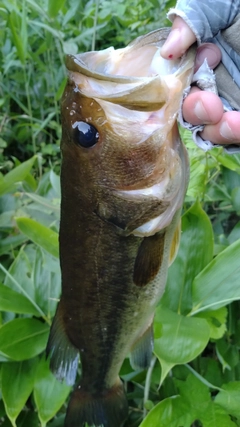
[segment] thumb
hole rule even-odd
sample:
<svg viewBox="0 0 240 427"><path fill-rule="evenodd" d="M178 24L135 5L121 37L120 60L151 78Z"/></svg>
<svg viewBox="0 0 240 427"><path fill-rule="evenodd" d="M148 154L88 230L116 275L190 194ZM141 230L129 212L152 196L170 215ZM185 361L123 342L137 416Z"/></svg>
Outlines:
<svg viewBox="0 0 240 427"><path fill-rule="evenodd" d="M186 51L196 40L196 36L190 28L183 19L177 16L174 20L170 33L167 39L161 49L161 56L166 59L174 59L178 58L183 55Z"/></svg>

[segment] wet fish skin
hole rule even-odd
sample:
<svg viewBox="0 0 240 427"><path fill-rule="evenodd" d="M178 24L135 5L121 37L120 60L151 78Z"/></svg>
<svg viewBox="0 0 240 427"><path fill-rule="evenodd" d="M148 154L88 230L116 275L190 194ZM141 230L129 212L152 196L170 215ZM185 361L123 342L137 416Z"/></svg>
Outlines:
<svg viewBox="0 0 240 427"><path fill-rule="evenodd" d="M188 180L188 162L186 152L179 138L176 122L176 118L183 90L190 80L194 58L194 51L184 60L189 66L180 65L180 76L173 76L173 84L168 78L159 80L159 76L121 76L121 69L126 53L128 59L135 55L138 61L142 47L154 52L166 37L166 32L160 30L131 43L127 51L121 50L118 69L112 62L113 75L100 71L108 65L109 54L95 52L68 58L69 79L62 101L62 157L61 186L62 190L60 236L60 259L62 275L62 294L52 326L47 348L51 359L50 366L55 375L70 384L74 384L80 354L82 370L81 380L71 396L65 423L65 427L83 427L85 422L96 427L121 427L127 417L127 401L118 374L124 359L132 351L130 359L134 367L146 368L150 362L153 344L152 325L154 310L164 291L168 265L174 257L178 246L180 214ZM92 135L91 146L87 148L90 133Z"/></svg>

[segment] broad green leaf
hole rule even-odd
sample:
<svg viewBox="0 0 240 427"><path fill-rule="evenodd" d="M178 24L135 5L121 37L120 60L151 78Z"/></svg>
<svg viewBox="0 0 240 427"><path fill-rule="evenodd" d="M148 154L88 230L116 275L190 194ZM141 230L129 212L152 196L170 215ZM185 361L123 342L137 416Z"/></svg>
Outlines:
<svg viewBox="0 0 240 427"><path fill-rule="evenodd" d="M30 159L22 163L9 172L4 176L3 181L0 182L0 195L2 195L14 189L15 188L15 184L22 181L26 178L30 171L36 159L36 155Z"/></svg>
<svg viewBox="0 0 240 427"><path fill-rule="evenodd" d="M174 396L164 400L154 407L140 425L139 427L155 427L159 426L164 427L189 427L194 420L194 414L191 413L191 409L188 404L182 397L178 396Z"/></svg>
<svg viewBox="0 0 240 427"><path fill-rule="evenodd" d="M38 415L41 422L41 426L44 427L49 420L54 417L65 401L72 387L67 386L63 383L59 382L49 370L49 362L42 358L38 368L35 380L34 389L34 397L38 411Z"/></svg>
<svg viewBox="0 0 240 427"><path fill-rule="evenodd" d="M204 193L206 182L206 167L204 163L200 161L199 154L198 156L191 158L190 156L190 178L189 185L187 191L187 197L192 199L190 200L196 200L199 196L200 195Z"/></svg>
<svg viewBox="0 0 240 427"><path fill-rule="evenodd" d="M47 315L49 319L54 315L61 290L61 281L59 261L54 257L50 256L43 251L39 248L37 248L33 266L32 275L35 291L35 296L36 300L40 306L44 308L45 312L47 309Z"/></svg>
<svg viewBox="0 0 240 427"><path fill-rule="evenodd" d="M175 396L165 399L152 409L145 419L140 425L140 427L155 427L159 426L164 427L190 427L196 420L200 421L202 426L207 427L236 427L236 424L232 422L225 410L212 402L208 388L193 376L189 375L186 381L176 381L181 395Z"/></svg>
<svg viewBox="0 0 240 427"><path fill-rule="evenodd" d="M240 274L240 239L223 251L196 277L193 283L192 293L193 299L193 306L191 314L195 314L201 311L213 309L215 310L226 305L235 300L240 300L240 294L239 280Z"/></svg>
<svg viewBox="0 0 240 427"><path fill-rule="evenodd" d="M228 237L228 240L230 244L235 242L236 240L240 239L240 222L238 222L232 230Z"/></svg>
<svg viewBox="0 0 240 427"><path fill-rule="evenodd" d="M4 324L0 329L0 351L4 353L8 357L16 361L21 361L30 359L41 353L45 349L49 332L49 327L48 325L37 320L32 318L25 318L21 319L15 319Z"/></svg>
<svg viewBox="0 0 240 427"><path fill-rule="evenodd" d="M6 254L10 254L8 253L11 252L18 246L19 246L25 242L27 241L26 236L25 236L21 234L16 234L18 235L12 235L14 236L9 235L5 238L0 240L0 255Z"/></svg>
<svg viewBox="0 0 240 427"><path fill-rule="evenodd" d="M65 0L57 0L59 1L53 0L48 0L48 13L51 19L52 18L56 17L56 16L61 8L62 8L65 2Z"/></svg>
<svg viewBox="0 0 240 427"><path fill-rule="evenodd" d="M177 380L174 381L177 385L181 396L188 405L190 411L194 416L194 420L199 420L204 427L237 427L231 420L228 414L224 409L217 405L212 401L210 393L208 387L201 382L193 375L189 375L185 381L181 381Z"/></svg>
<svg viewBox="0 0 240 427"><path fill-rule="evenodd" d="M11 360L11 359L6 356L5 354L0 351L0 362L7 362Z"/></svg>
<svg viewBox="0 0 240 427"><path fill-rule="evenodd" d="M223 154L217 155L217 159L219 163L220 163L227 168L233 171L235 171L240 172L240 166L239 157L236 155L230 155L225 153Z"/></svg>
<svg viewBox="0 0 240 427"><path fill-rule="evenodd" d="M15 426L15 421L19 414L22 410L33 389L36 368L38 361L37 359L27 360L29 361L17 362L10 362L2 364L2 382L1 387L2 395L5 406L6 412L13 425Z"/></svg>
<svg viewBox="0 0 240 427"><path fill-rule="evenodd" d="M19 37L19 31L20 29L18 23L19 22L18 17L15 12L16 11L11 11L13 12L9 13L9 27L11 31L13 41L15 46L17 50L18 56L23 65L24 63L25 65L25 59L26 59L25 55L24 46L22 42L21 37Z"/></svg>
<svg viewBox="0 0 240 427"><path fill-rule="evenodd" d="M196 202L182 217L182 232L179 251L175 261L169 269L168 274L167 286L161 301L161 304L181 314L186 314L191 310L192 304L192 300L191 291L192 283L196 275L212 260L213 254L213 233L211 224L208 217L201 207L200 203Z"/></svg>
<svg viewBox="0 0 240 427"><path fill-rule="evenodd" d="M219 339L223 336L226 331L227 327L226 328L227 315L227 311L226 307L219 308L221 309L210 311L206 311L198 313L197 317L200 317L206 319L209 325L210 329L210 337L213 339Z"/></svg>
<svg viewBox="0 0 240 427"><path fill-rule="evenodd" d="M12 226L12 218L14 215L14 210L10 210L12 211L7 211L0 214L0 228L8 228Z"/></svg>
<svg viewBox="0 0 240 427"><path fill-rule="evenodd" d="M0 284L0 310L5 311L9 311L17 313L27 314L31 314L39 317L39 313L32 303L23 295L19 293L4 285Z"/></svg>
<svg viewBox="0 0 240 427"><path fill-rule="evenodd" d="M231 195L232 196L232 200L234 209L238 212L240 211L240 187L233 189Z"/></svg>
<svg viewBox="0 0 240 427"><path fill-rule="evenodd" d="M38 245L57 258L59 257L59 252L58 233L29 218L20 217L16 218L16 222L21 232L27 236L31 240Z"/></svg>
<svg viewBox="0 0 240 427"><path fill-rule="evenodd" d="M210 402L205 411L201 412L197 418L201 421L202 426L207 427L237 427L236 423L232 421L230 417L226 411L220 406L216 405L214 402Z"/></svg>
<svg viewBox="0 0 240 427"><path fill-rule="evenodd" d="M197 357L205 348L210 338L210 330L207 322L205 319L186 317L175 313L159 305L156 310L154 326L155 330L155 341L154 352L158 358L162 367L161 383L163 381L169 371L174 365L187 363Z"/></svg>
<svg viewBox="0 0 240 427"><path fill-rule="evenodd" d="M223 390L218 393L215 399L215 403L219 405L223 408L224 408L227 413L233 416L238 418L240 421L240 407L239 403L240 389L240 381L236 381L234 382L229 382L229 383L222 386Z"/></svg>
<svg viewBox="0 0 240 427"><path fill-rule="evenodd" d="M240 175L231 170L224 167L223 166L222 171L223 181L226 187L229 194L236 188L240 187ZM240 167L240 163L238 159L238 161ZM230 157L233 158L233 156Z"/></svg>
<svg viewBox="0 0 240 427"><path fill-rule="evenodd" d="M50 173L50 180L53 187L56 193L59 197L61 196L60 179L60 177L59 176L55 174L53 170L51 170Z"/></svg>
<svg viewBox="0 0 240 427"><path fill-rule="evenodd" d="M226 368L230 371L239 364L239 351L238 346L233 344L224 338L221 338L223 339L217 341L216 346L216 351L218 358L221 363L223 367L223 372Z"/></svg>
<svg viewBox="0 0 240 427"><path fill-rule="evenodd" d="M185 381L179 380L174 377L174 383L176 384L180 394L183 399L188 406L190 411L193 415L194 419L200 419L202 413L206 411L208 406L211 401L210 393L208 387L199 380L194 375L190 374Z"/></svg>
<svg viewBox="0 0 240 427"><path fill-rule="evenodd" d="M30 244L22 248L6 274L4 284L16 291L24 294L27 298L31 300L38 310L39 315L46 319L50 319L54 314L61 289L61 281L59 261L54 257L35 245Z"/></svg>
<svg viewBox="0 0 240 427"><path fill-rule="evenodd" d="M26 197L27 196L32 200L38 204L38 209L40 209L44 211L49 215L53 212L59 213L60 211L60 200L56 200L55 203L51 200L50 200L45 197L40 196L34 193L26 193Z"/></svg>

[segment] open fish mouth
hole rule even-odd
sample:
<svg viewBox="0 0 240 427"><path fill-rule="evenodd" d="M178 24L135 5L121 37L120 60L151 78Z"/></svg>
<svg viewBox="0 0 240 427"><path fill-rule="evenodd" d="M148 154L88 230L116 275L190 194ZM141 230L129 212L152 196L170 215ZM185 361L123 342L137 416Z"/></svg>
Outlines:
<svg viewBox="0 0 240 427"><path fill-rule="evenodd" d="M99 52L95 51L76 55L67 55L66 64L69 71L69 78L74 81L80 92L89 97L95 97L133 109L146 111L150 110L155 111L161 108L165 104L167 100L172 98L172 90L175 93L182 93L183 88L189 85L191 80L192 58L194 49L190 49L187 54L183 55L180 59L168 61L161 57L160 50L169 32L169 29L155 30L146 37L140 37L126 47L121 49L108 48Z"/></svg>

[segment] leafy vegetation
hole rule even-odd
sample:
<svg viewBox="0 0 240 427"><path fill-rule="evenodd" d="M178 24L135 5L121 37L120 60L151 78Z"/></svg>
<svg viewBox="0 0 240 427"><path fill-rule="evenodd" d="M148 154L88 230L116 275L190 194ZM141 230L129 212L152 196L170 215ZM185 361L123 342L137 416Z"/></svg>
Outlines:
<svg viewBox="0 0 240 427"><path fill-rule="evenodd" d="M1 63L0 98L0 155L1 163L0 188L0 426L62 427L70 388L58 382L50 372L44 353L50 325L60 293L60 274L58 258L58 232L60 193L59 174L60 158L59 143L61 131L58 105L65 83L64 54L80 52L95 48L99 49L111 45L118 47L126 44L136 36L165 25L165 11L176 1L146 0L91 1L81 0L40 0L0 0L0 59ZM130 409L128 427L154 427L160 425L164 427L240 427L240 363L239 359L240 337L240 289L239 285L240 269L240 157L236 155L228 156L219 147L205 154L194 145L187 131L181 133L190 155L191 176L182 219L182 237L178 256L169 270L167 289L156 311L155 322L155 346L153 359L148 371L133 371L127 358L123 364L121 376L125 382Z"/></svg>

